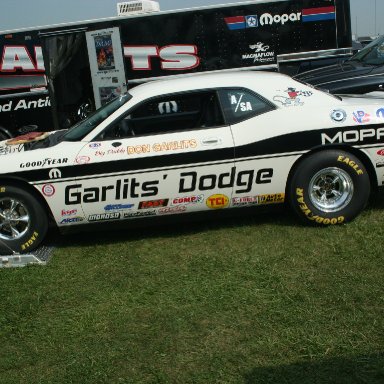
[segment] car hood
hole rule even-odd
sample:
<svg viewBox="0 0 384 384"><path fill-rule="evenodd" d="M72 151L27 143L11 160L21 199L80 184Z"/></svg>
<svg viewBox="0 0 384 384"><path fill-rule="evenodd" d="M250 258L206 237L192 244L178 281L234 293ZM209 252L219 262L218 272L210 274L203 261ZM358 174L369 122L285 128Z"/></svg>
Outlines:
<svg viewBox="0 0 384 384"><path fill-rule="evenodd" d="M297 80L316 86L324 87L328 83L329 83L353 77L368 75L376 67L372 66L363 65L357 62L348 60L346 62L325 67L314 70L309 71L299 74L294 77Z"/></svg>
<svg viewBox="0 0 384 384"><path fill-rule="evenodd" d="M9 144L10 139L0 141L0 155L1 157L18 153L44 148L49 148L54 146L58 144L62 136L67 130L60 130L56 131L49 132L47 137L43 140L17 144Z"/></svg>

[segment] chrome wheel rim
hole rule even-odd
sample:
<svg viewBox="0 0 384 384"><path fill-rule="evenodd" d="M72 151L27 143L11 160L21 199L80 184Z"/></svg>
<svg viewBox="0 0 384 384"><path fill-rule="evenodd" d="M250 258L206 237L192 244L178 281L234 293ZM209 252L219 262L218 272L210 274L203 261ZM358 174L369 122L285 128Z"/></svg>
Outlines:
<svg viewBox="0 0 384 384"><path fill-rule="evenodd" d="M347 172L339 168L334 167L323 169L316 173L312 178L309 185L310 199L313 205L319 210L326 212L336 212L341 210L349 204L353 196L354 190L353 181Z"/></svg>
<svg viewBox="0 0 384 384"><path fill-rule="evenodd" d="M4 198L0 200L0 240L18 240L22 238L29 229L30 221L30 216L28 211L26 207L23 203L16 199L12 198Z"/></svg>
<svg viewBox="0 0 384 384"><path fill-rule="evenodd" d="M92 104L89 102L85 102L79 106L77 113L78 116L81 120L85 118L93 111Z"/></svg>

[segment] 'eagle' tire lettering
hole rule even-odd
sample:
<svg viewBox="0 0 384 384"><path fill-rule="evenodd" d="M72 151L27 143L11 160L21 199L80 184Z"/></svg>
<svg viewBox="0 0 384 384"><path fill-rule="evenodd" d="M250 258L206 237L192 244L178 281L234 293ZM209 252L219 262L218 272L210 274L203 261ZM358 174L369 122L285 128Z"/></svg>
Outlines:
<svg viewBox="0 0 384 384"><path fill-rule="evenodd" d="M297 215L309 223L317 225L335 225L349 222L358 215L365 206L368 200L370 192L370 181L363 163L354 155L343 151L331 150L312 154L300 162L293 175L290 186L290 203Z"/></svg>

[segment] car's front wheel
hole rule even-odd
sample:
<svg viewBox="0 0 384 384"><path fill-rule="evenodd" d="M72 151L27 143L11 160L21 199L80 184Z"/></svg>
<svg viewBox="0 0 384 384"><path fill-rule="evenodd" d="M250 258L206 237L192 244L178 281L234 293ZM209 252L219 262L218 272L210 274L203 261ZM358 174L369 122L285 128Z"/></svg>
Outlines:
<svg viewBox="0 0 384 384"><path fill-rule="evenodd" d="M32 195L23 189L13 185L5 185L0 183L0 254L4 254L23 253L34 250L41 242L45 236L48 228L48 219L47 214L38 200Z"/></svg>
<svg viewBox="0 0 384 384"><path fill-rule="evenodd" d="M320 225L332 225L345 223L354 219L364 208L368 201L370 193L370 183L369 176L362 162L354 155L345 151L333 150L328 150L312 154L303 160L296 169L291 180L289 193L291 205L298 216L310 223Z"/></svg>

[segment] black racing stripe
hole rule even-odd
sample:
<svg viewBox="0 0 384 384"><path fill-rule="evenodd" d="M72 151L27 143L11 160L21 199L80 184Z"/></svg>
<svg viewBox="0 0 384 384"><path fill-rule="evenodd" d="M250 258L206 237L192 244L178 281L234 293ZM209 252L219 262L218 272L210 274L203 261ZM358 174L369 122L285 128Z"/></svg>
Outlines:
<svg viewBox="0 0 384 384"><path fill-rule="evenodd" d="M342 133L353 130L354 131L360 131L363 129L372 129L384 128L384 124L374 124L370 125L338 127L316 130L291 133L271 138L241 146L235 148L235 155L236 159L254 156L261 156L275 154L289 153L307 151L318 147L323 146L322 139L322 134L326 134L330 137L340 132ZM352 142L348 144L355 145L365 145L380 144L376 137L368 137L362 141Z"/></svg>
<svg viewBox="0 0 384 384"><path fill-rule="evenodd" d="M119 160L61 167L51 167L54 168L59 168L61 172L61 179L73 178L91 175L95 176L99 175L149 169L154 168L159 168L205 162L210 162L234 159L234 149L231 147L221 149L190 152L170 155L162 155L139 158ZM49 179L49 173L51 168L33 170L18 172L16 176L32 182L37 182Z"/></svg>
<svg viewBox="0 0 384 384"><path fill-rule="evenodd" d="M164 155L150 156L139 158L119 160L62 167L58 167L61 172L61 179L67 179L92 175L96 177L100 175L151 169L156 168L174 167L191 164L230 160L235 158L240 161L244 158L258 156L269 156L307 151L317 147L323 146L322 141L322 133L326 134L331 137L339 132L343 133L347 131L359 131L363 129L372 129L384 128L384 124L373 124L369 125L336 127L316 130L291 133L255 142L234 148L225 148ZM36 182L48 180L50 168L31 170L14 173L16 176L32 182ZM380 144L375 137L367 137L362 141L353 142L349 144L358 145L365 145Z"/></svg>

